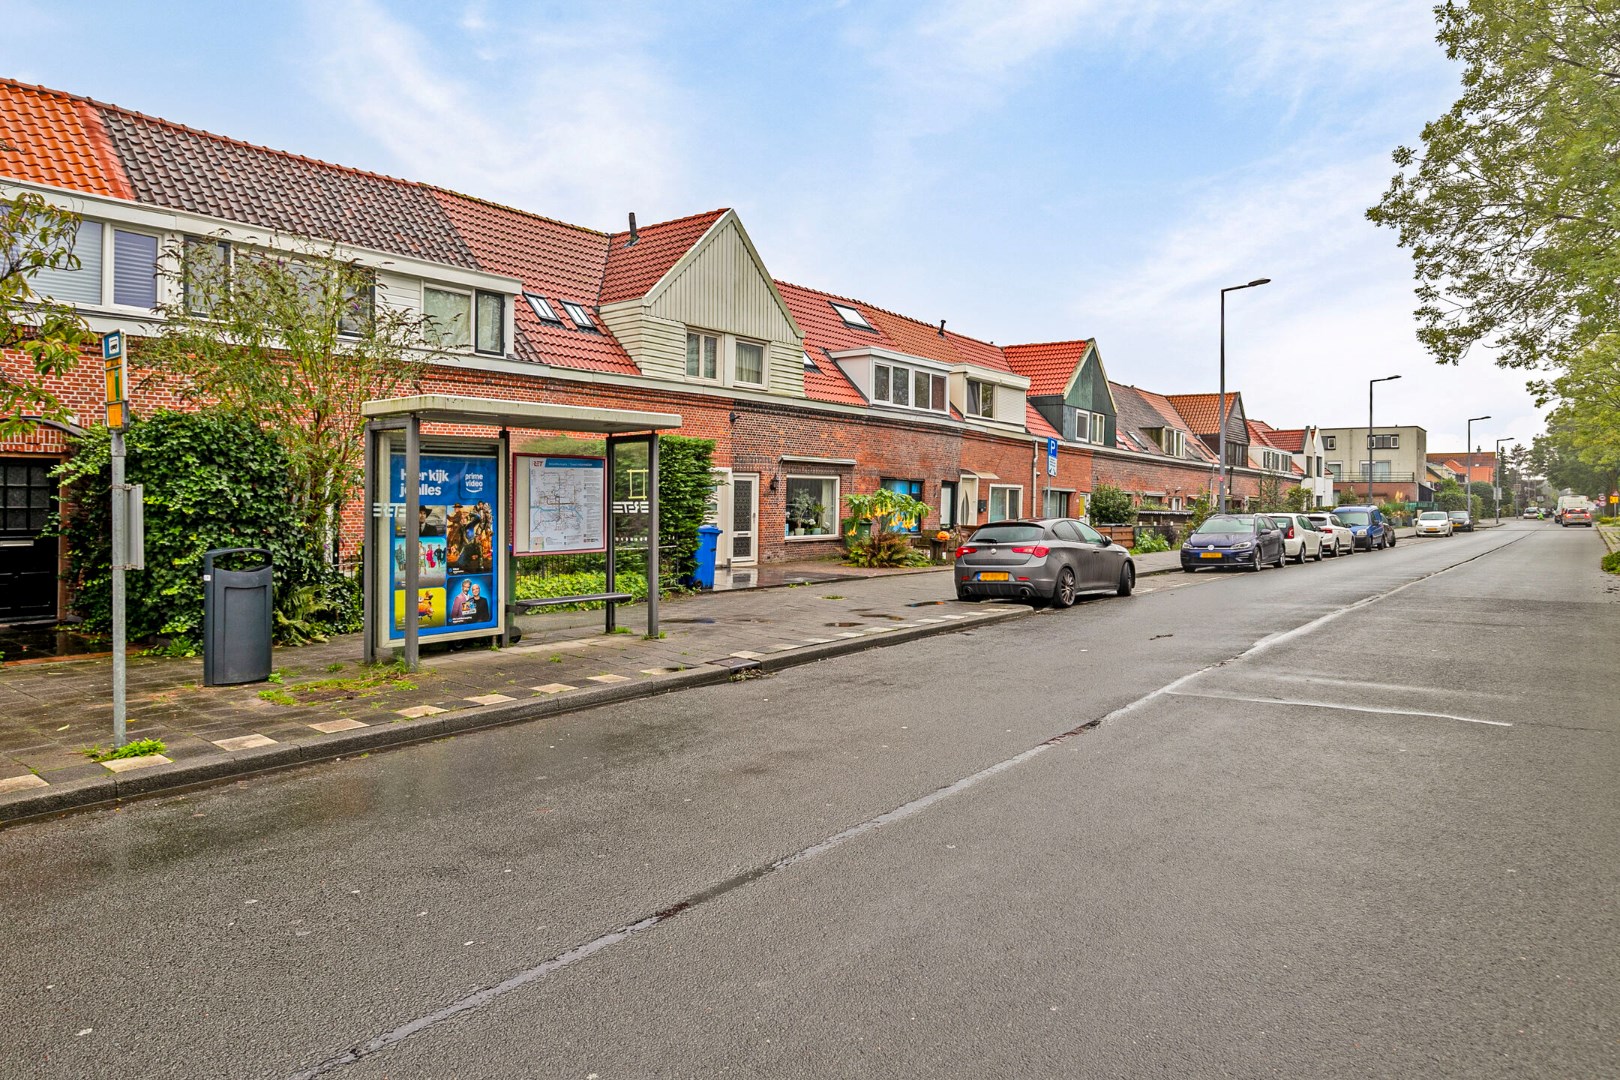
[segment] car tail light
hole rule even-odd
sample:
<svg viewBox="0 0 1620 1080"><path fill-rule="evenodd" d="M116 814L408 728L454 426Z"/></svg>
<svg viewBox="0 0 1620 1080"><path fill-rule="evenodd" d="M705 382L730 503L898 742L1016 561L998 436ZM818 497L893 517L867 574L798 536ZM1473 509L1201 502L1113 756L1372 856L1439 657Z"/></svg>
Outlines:
<svg viewBox="0 0 1620 1080"><path fill-rule="evenodd" d="M958 547L955 552L955 557L959 559L968 554L976 553L977 548L970 546L964 545Z"/></svg>
<svg viewBox="0 0 1620 1080"><path fill-rule="evenodd" d="M1295 539L1295 531L1293 526L1290 526L1285 535L1285 539Z"/></svg>
<svg viewBox="0 0 1620 1080"><path fill-rule="evenodd" d="M1010 549L1013 553L1031 555L1038 558L1045 557L1049 552L1049 547L1042 545L1031 545L1027 546L1015 546Z"/></svg>

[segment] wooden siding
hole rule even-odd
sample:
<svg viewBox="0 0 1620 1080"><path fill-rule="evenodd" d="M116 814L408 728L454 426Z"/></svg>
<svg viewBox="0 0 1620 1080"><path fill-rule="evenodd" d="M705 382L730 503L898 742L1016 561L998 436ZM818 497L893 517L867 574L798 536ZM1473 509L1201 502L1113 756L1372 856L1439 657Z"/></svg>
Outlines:
<svg viewBox="0 0 1620 1080"><path fill-rule="evenodd" d="M418 278L378 269L376 276L378 287L378 300L381 305L398 310L420 312L422 307L422 281Z"/></svg>
<svg viewBox="0 0 1620 1080"><path fill-rule="evenodd" d="M687 325L770 342L802 342L778 301L771 283L751 255L734 218L708 239L696 255L658 295L651 306L651 315Z"/></svg>
<svg viewBox="0 0 1620 1080"><path fill-rule="evenodd" d="M804 351L801 344L773 340L769 342L767 362L768 366L767 389L769 393L795 397L804 397Z"/></svg>

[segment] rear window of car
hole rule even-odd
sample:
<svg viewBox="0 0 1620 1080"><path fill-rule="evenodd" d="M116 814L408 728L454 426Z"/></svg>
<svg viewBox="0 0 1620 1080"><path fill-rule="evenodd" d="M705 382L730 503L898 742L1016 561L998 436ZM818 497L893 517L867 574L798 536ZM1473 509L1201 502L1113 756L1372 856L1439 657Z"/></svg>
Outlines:
<svg viewBox="0 0 1620 1080"><path fill-rule="evenodd" d="M1033 541L1042 538L1044 530L1041 526L1030 524L996 524L982 527L975 532L970 539L969 543L1013 543Z"/></svg>
<svg viewBox="0 0 1620 1080"><path fill-rule="evenodd" d="M1195 534L1204 535L1228 535L1255 532L1253 520L1240 518L1211 517L1204 522L1195 530Z"/></svg>
<svg viewBox="0 0 1620 1080"><path fill-rule="evenodd" d="M1450 519L1455 520L1463 520L1468 517L1468 513L1465 511L1454 511L1449 514Z"/></svg>

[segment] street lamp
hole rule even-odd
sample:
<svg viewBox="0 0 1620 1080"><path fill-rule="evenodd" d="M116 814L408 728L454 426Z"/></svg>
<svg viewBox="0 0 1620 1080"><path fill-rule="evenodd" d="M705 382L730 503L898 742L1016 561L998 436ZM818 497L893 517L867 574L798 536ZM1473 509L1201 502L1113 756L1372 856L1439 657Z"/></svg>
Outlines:
<svg viewBox="0 0 1620 1080"><path fill-rule="evenodd" d="M1373 480L1373 390L1375 383L1398 380L1403 376L1398 375L1369 380L1369 419L1367 439L1368 458L1367 463L1367 505L1373 506L1372 484Z"/></svg>
<svg viewBox="0 0 1620 1080"><path fill-rule="evenodd" d="M1220 388L1218 414L1220 422L1218 440L1220 463L1218 494L1219 507L1222 513L1227 511L1226 397L1225 388L1225 296L1229 292L1270 284L1271 278L1259 278L1242 285L1222 288L1220 292L1220 365L1219 382Z"/></svg>
<svg viewBox="0 0 1620 1080"><path fill-rule="evenodd" d="M1465 497L1465 508L1472 519L1472 491L1471 482L1473 447L1471 436L1471 426L1473 422L1492 418L1489 414L1483 416L1471 418L1467 421L1465 441L1466 480Z"/></svg>
<svg viewBox="0 0 1620 1080"><path fill-rule="evenodd" d="M1502 443L1512 441L1514 437L1508 436L1496 440L1495 451L1496 456L1494 478L1495 513L1496 525L1500 525L1500 497L1503 473L1501 450Z"/></svg>

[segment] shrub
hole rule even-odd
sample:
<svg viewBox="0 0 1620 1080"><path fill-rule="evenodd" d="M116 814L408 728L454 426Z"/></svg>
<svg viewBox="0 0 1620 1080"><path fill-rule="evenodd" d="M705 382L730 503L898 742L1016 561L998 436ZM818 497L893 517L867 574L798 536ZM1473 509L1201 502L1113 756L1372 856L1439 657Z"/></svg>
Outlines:
<svg viewBox="0 0 1620 1080"><path fill-rule="evenodd" d="M908 495L885 487L872 492L844 496L851 515L842 522L847 548L845 560L848 564L866 567L891 567L928 565L928 555L912 546L909 532L897 532L891 527L897 522L913 522L920 527L929 510L928 505ZM868 530L863 534L860 527L864 524Z"/></svg>
<svg viewBox="0 0 1620 1080"><path fill-rule="evenodd" d="M1109 485L1101 485L1093 489L1088 501L1088 511L1092 524L1136 524L1138 512L1130 496L1120 489Z"/></svg>
<svg viewBox="0 0 1620 1080"><path fill-rule="evenodd" d="M1608 554L1603 557L1601 565L1603 570L1616 574L1620 574L1620 551L1615 551Z"/></svg>
<svg viewBox="0 0 1620 1080"><path fill-rule="evenodd" d="M1139 534L1136 545L1131 550L1132 554L1141 555L1168 551L1172 549L1172 543L1159 532L1152 530Z"/></svg>
<svg viewBox="0 0 1620 1080"><path fill-rule="evenodd" d="M202 639L202 553L214 548L259 547L269 549L274 567L278 639L297 643L359 628L359 588L320 559L304 536L285 454L275 437L247 421L216 409L193 413L167 412L133 423L126 434L126 475L130 483L144 484L146 570L127 573L127 632L132 639L167 636L175 653L194 652ZM70 492L70 505L58 515L57 526L68 542L69 576L75 591L74 607L90 632L107 632L111 618L110 438L106 428L95 428L73 441L74 455L55 470Z"/></svg>

